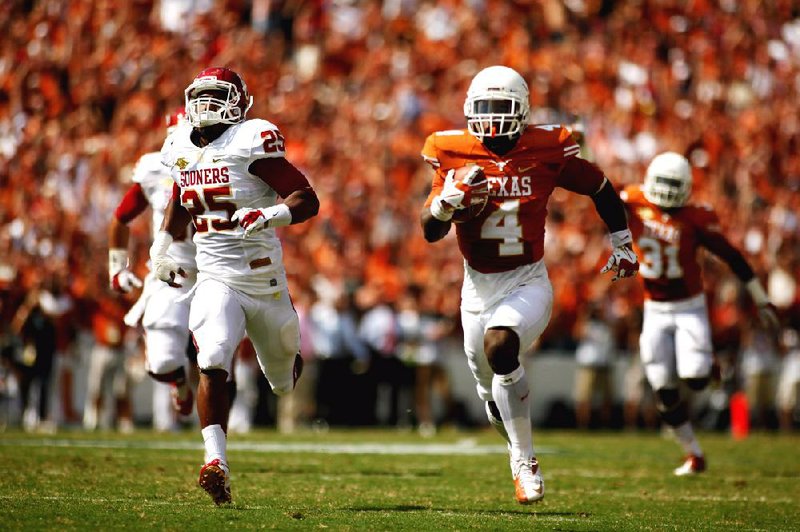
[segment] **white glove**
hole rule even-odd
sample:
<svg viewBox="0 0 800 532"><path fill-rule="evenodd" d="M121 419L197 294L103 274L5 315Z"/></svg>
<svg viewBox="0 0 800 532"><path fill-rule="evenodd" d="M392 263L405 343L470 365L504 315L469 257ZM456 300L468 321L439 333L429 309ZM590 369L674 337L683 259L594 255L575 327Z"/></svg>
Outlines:
<svg viewBox="0 0 800 532"><path fill-rule="evenodd" d="M167 250L174 239L167 231L159 231L155 238L150 250L150 257L153 272L158 279L173 287L181 287L181 285L175 282L178 275L185 277L185 271L167 254Z"/></svg>
<svg viewBox="0 0 800 532"><path fill-rule="evenodd" d="M430 209L433 217L441 221L450 221L455 211L465 209L471 205L473 190L473 182L483 175L480 167L476 165L473 170L460 181L455 180L455 169L449 169L446 175L443 188L439 195L435 196L432 201ZM485 179L479 186L486 188Z"/></svg>
<svg viewBox="0 0 800 532"><path fill-rule="evenodd" d="M748 281L745 285L753 300L757 308L759 319L764 327L773 331L778 331L780 327L780 322L775 308L771 303L768 296L761 283L756 277Z"/></svg>
<svg viewBox="0 0 800 532"><path fill-rule="evenodd" d="M246 207L238 209L231 218L231 221L239 221L239 225L244 229L243 238L247 238L252 234L257 232L265 228L269 228L285 226L291 224L292 218L291 212L286 204L280 204L269 207L256 209Z"/></svg>
<svg viewBox="0 0 800 532"><path fill-rule="evenodd" d="M128 255L127 250L120 248L113 248L109 250L109 271L110 287L117 292L127 293L136 288L142 287L142 281L133 273L128 268Z"/></svg>
<svg viewBox="0 0 800 532"><path fill-rule="evenodd" d="M607 264L601 269L601 274L612 270L615 274L611 281L614 282L622 278L631 277L635 276L639 268L638 258L632 248L632 236L630 230L626 229L611 234L612 250L612 254L609 258Z"/></svg>

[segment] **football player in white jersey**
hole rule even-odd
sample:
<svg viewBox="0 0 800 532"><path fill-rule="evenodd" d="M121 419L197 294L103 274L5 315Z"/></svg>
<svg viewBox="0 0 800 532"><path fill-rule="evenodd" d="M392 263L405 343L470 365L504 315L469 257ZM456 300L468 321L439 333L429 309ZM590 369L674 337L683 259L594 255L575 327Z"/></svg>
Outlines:
<svg viewBox="0 0 800 532"><path fill-rule="evenodd" d="M304 221L318 214L319 200L305 176L285 158L284 137L275 125L265 120L244 118L253 101L242 78L230 69L215 67L201 71L184 92L188 121L169 135L162 149L162 162L169 168L175 184L162 227L149 251L156 276L172 286L185 283L185 270L169 253L169 247L189 221L194 223L198 273L190 311L189 326L198 349L198 365L201 371L197 395L197 407L205 445L205 465L201 468L199 483L218 505L231 502L226 443L228 412L228 390L225 384L235 350L246 331L256 351L259 365L277 396L291 392L302 370L298 317L289 298L281 245L274 228Z"/></svg>
<svg viewBox="0 0 800 532"><path fill-rule="evenodd" d="M169 247L169 253L187 274L186 282L179 286L171 287L156 279L152 272L145 279L142 295L125 317L126 324L133 326L141 320L145 333L146 364L148 372L155 381L171 384L173 408L184 417L192 412L193 396L184 369L187 361L189 300L170 305L175 299L189 292L196 276L195 247L190 237L188 223L182 232ZM166 206L172 194L172 178L162 164L160 152L150 152L141 156L134 169L133 182L116 209L109 228L109 276L112 289L124 294L142 286L142 282L129 268L128 259L129 223L146 210L149 205L152 209L152 225L154 234L160 229ZM182 109L166 116L168 134L180 123L186 119Z"/></svg>

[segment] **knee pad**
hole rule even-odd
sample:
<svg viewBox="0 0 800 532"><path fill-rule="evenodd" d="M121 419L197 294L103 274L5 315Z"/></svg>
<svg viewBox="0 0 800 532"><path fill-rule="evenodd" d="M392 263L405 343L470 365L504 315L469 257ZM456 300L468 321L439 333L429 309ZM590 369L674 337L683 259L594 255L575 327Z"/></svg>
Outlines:
<svg viewBox="0 0 800 532"><path fill-rule="evenodd" d="M704 390L710 381L710 377L704 377L700 378L690 378L683 380L691 390L696 391L700 391Z"/></svg>
<svg viewBox="0 0 800 532"><path fill-rule="evenodd" d="M220 369L230 373L232 364L233 354L229 355L225 352L228 346L217 344L215 345L203 346L202 351L198 352L198 357L197 361L199 369L203 371L216 369Z"/></svg>
<svg viewBox="0 0 800 532"><path fill-rule="evenodd" d="M300 352L300 340L299 321L295 317L294 319L289 320L281 326L279 334L281 343L285 351L291 354L293 360L294 359L294 355Z"/></svg>
<svg viewBox="0 0 800 532"><path fill-rule="evenodd" d="M657 407L662 420L667 424L673 427L681 425L688 420L688 408L685 402L681 401L678 389L674 388L664 388L655 391L657 402Z"/></svg>

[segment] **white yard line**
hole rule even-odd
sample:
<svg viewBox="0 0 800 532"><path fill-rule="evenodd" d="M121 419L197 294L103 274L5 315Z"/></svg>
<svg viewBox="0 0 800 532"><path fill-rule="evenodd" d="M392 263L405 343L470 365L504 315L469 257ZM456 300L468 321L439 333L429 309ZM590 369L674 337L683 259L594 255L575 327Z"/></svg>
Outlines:
<svg viewBox="0 0 800 532"><path fill-rule="evenodd" d="M382 443L374 442L352 443L292 442L228 442L228 450L270 453L300 452L319 454L362 454L385 455L465 455L469 456L503 454L508 452L505 445L479 445L470 440L463 440L452 444L432 443ZM81 440L59 439L40 439L36 440L12 440L0 441L0 446L6 445L36 447L64 447L87 448L172 450L203 450L203 445L196 441L154 441L132 440ZM557 449L539 447L536 454L557 454Z"/></svg>

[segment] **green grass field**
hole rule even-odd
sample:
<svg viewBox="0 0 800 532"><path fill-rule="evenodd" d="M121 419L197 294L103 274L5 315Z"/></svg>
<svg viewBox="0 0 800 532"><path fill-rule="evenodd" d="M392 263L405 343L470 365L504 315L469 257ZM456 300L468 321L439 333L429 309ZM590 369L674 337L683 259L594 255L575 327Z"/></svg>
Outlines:
<svg viewBox="0 0 800 532"><path fill-rule="evenodd" d="M710 466L706 475L690 478L674 478L670 471L679 463L679 447L656 433L534 432L546 485L546 499L533 506L516 504L507 459L498 436L488 430L473 432L446 432L424 441L415 434L392 431L337 431L284 436L268 430L230 437L234 505L218 509L195 484L203 452L199 435L191 432L165 436L143 431L132 435L67 433L45 436L12 432L0 433L4 472L0 477L0 530L78 529L254 529L411 530L710 530L800 530L800 437L759 434L738 442L723 434L701 434Z"/></svg>

